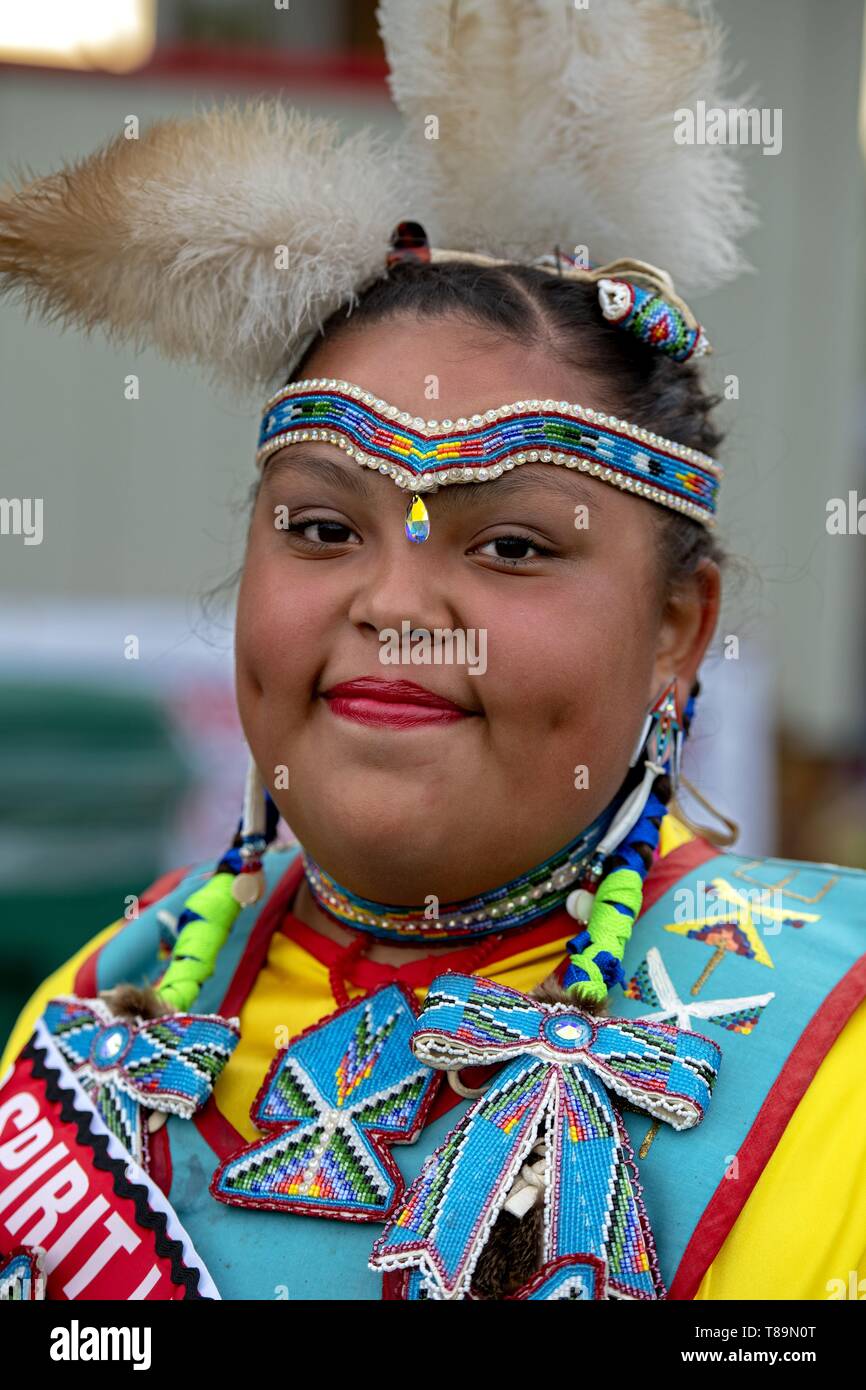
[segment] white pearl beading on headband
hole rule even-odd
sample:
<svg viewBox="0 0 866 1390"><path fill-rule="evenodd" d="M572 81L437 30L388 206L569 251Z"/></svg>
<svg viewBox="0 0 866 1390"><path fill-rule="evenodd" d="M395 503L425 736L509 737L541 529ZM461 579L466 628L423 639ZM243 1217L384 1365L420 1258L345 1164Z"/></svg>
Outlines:
<svg viewBox="0 0 866 1390"><path fill-rule="evenodd" d="M388 464L358 447L351 438L337 430L314 429L293 430L273 436L255 454L259 469L278 450L296 442L317 441L332 443L358 463L389 477L400 487L417 493L452 483L479 481L498 478L503 472L525 463L541 461L572 468L679 511L712 528L716 519L703 508L600 463L552 450L521 450L489 466L444 468L433 476L418 475L395 464ZM284 386L267 401L263 414L288 397L318 391L342 393L426 437L445 437L456 430L477 428L513 416L555 411L603 429L609 428L634 440L655 446L684 462L697 464L721 480L725 473L721 465L704 453L603 412L565 401L545 400L523 400L454 420L426 420L406 412L347 380L323 379L304 379Z"/></svg>

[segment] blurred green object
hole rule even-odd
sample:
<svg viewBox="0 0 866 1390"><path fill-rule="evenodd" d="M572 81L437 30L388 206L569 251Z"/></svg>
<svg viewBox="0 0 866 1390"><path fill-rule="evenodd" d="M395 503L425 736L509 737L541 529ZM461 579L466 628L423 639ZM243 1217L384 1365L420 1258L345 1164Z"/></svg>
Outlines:
<svg viewBox="0 0 866 1390"><path fill-rule="evenodd" d="M166 867L169 835L177 820L181 800L193 784L193 772L157 694L136 694L82 682L6 682L0 685L0 1039L4 1043L19 1012L36 985L94 935L124 913L126 896L140 892Z"/></svg>

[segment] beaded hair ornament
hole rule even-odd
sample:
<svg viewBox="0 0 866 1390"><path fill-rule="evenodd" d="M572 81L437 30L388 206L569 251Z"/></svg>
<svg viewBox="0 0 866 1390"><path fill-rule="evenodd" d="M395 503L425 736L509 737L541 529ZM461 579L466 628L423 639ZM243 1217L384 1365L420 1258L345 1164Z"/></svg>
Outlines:
<svg viewBox="0 0 866 1390"><path fill-rule="evenodd" d="M43 315L199 365L219 384L270 396L259 436L259 462L303 437L323 438L411 494L406 535L417 541L430 534L424 494L468 478L485 481L529 461L575 468L709 527L714 523L721 469L703 454L572 401L517 401L467 420L421 420L347 382L320 379L284 384L336 309L347 310L402 257L492 265L517 262L596 284L603 318L678 362L706 352L706 336L661 263L691 292L709 292L744 268L737 241L752 222L735 153L722 145L681 146L673 139L673 112L697 101L728 107L719 28L705 0L605 0L583 10L546 0L380 0L378 18L402 129L395 140L364 128L345 137L338 124L266 100L156 123L131 142L121 133L101 150L48 176L14 184L0 192L0 288ZM671 759L651 747L664 726L685 733L690 713L661 691L633 767L639 779L582 846L580 868L567 845L528 890L578 895L591 945L575 949L578 996L601 998L615 972L616 924L639 911L639 887L607 871L645 873L664 806L653 789ZM241 826L210 880L190 900L172 935L172 958L158 991L162 1009L190 1009L239 910L262 894L262 853L276 832L277 812L251 760ZM429 232L413 238L409 215Z"/></svg>

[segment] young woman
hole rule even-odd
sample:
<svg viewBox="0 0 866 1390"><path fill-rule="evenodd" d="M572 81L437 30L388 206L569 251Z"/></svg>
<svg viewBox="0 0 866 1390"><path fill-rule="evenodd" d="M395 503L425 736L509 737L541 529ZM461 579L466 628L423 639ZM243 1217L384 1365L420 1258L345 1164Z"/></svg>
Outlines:
<svg viewBox="0 0 866 1390"><path fill-rule="evenodd" d="M866 1221L855 1179L866 1135L827 1121L841 1097L855 1098L866 986L858 932L866 902L865 874L833 866L746 859L672 805L705 652L716 628L724 554L714 538L719 440L697 365L704 335L662 271L636 261L589 268L559 251L529 258L432 249L420 224L401 224L375 270L353 228L326 278L309 245L294 262L306 285L268 306L247 336L248 358L285 365L262 416L257 484L236 616L237 699L253 760L240 829L220 861L167 875L142 896L139 917L104 930L35 993L7 1044L0 1101L0 1254L22 1289L75 1298L823 1298L858 1265ZM81 260L90 181L109 178L130 277L139 273L129 226L143 189L118 143L56 184L46 181L3 205L0 267L44 305L137 333L204 357L201 300L149 307ZM182 179L162 178L160 160L200 162L206 148L244 168L281 132L283 116L259 110L157 131L136 155L163 252ZM78 233L71 281L45 250L58 225ZM219 357L228 356L244 309L228 276ZM195 227L171 232L195 275ZM383 7L393 68L403 21ZM275 842L279 814L298 843ZM310 309L310 279L328 292Z"/></svg>

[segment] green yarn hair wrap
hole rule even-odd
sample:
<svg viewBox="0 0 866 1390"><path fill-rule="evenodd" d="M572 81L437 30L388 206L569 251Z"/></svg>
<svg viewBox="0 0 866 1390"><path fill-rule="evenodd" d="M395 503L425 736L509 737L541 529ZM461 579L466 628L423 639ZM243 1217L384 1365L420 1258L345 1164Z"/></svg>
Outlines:
<svg viewBox="0 0 866 1390"><path fill-rule="evenodd" d="M636 870L624 867L614 870L603 878L597 890L586 929L576 940L581 941L588 936L590 942L569 957L571 967L585 974L587 978L566 986L569 996L578 1001L599 1004L605 1000L610 985L622 977L621 961L636 918L641 910L643 895L643 880Z"/></svg>
<svg viewBox="0 0 866 1390"><path fill-rule="evenodd" d="M155 992L178 1012L185 1012L191 1009L204 983L213 973L218 955L241 909L231 891L236 877L230 872L218 872L186 900L183 917L190 917L182 926L174 946L169 964Z"/></svg>

